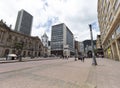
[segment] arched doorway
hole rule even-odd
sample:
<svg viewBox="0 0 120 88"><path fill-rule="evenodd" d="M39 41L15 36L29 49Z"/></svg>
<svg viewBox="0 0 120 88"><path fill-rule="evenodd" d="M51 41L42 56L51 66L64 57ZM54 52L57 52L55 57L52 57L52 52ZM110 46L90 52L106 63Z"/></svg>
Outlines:
<svg viewBox="0 0 120 88"><path fill-rule="evenodd" d="M40 56L42 54L39 52L38 56Z"/></svg>
<svg viewBox="0 0 120 88"><path fill-rule="evenodd" d="M23 51L23 57L27 56L26 55L26 51Z"/></svg>
<svg viewBox="0 0 120 88"><path fill-rule="evenodd" d="M28 50L28 56L30 56L30 52Z"/></svg>
<svg viewBox="0 0 120 88"><path fill-rule="evenodd" d="M35 52L35 58L37 56L37 52Z"/></svg>

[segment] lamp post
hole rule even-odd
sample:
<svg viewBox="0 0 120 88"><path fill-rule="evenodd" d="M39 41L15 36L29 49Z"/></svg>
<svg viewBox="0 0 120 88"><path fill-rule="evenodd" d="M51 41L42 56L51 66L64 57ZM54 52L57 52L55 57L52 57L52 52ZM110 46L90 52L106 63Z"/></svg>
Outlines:
<svg viewBox="0 0 120 88"><path fill-rule="evenodd" d="M93 57L92 65L95 65L96 67L97 64L94 51L93 38L92 30L92 26L93 25L89 24L90 30L91 39L92 51L92 59Z"/></svg>
<svg viewBox="0 0 120 88"><path fill-rule="evenodd" d="M75 43L74 41L75 45L75 61L77 61L78 55L77 44L77 39L76 41L77 37L75 37Z"/></svg>

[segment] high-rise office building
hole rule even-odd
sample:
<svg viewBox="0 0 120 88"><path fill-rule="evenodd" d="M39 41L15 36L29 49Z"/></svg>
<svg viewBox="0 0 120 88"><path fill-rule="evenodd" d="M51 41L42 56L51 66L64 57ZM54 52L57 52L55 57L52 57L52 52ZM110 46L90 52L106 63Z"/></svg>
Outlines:
<svg viewBox="0 0 120 88"><path fill-rule="evenodd" d="M104 51L104 53L105 57L110 58L116 60L120 60L120 0L98 0L98 18L101 35L101 38Z"/></svg>
<svg viewBox="0 0 120 88"><path fill-rule="evenodd" d="M73 34L69 29L63 22L62 24L60 24L52 26L51 41L51 54L59 55L68 56L72 55L74 52L74 38Z"/></svg>
<svg viewBox="0 0 120 88"><path fill-rule="evenodd" d="M32 26L33 16L24 10L23 9L19 11L18 14L15 27L15 31L17 31L24 34L29 35L31 35L31 30Z"/></svg>

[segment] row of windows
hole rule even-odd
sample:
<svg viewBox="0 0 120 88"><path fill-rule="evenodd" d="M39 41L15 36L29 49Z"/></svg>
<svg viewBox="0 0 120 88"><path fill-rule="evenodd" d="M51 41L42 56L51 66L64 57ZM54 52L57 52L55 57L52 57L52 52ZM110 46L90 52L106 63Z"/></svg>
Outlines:
<svg viewBox="0 0 120 88"><path fill-rule="evenodd" d="M67 31L67 36L66 34L67 39L67 43L69 46L69 48L72 52L73 50L73 46L74 48L73 43L73 36L70 31Z"/></svg>
<svg viewBox="0 0 120 88"><path fill-rule="evenodd" d="M52 37L51 41L54 42L64 41L63 40L63 36L52 36Z"/></svg>
<svg viewBox="0 0 120 88"><path fill-rule="evenodd" d="M117 35L120 35L120 25L118 25L115 30L112 34L110 38L108 39L107 40L104 46L106 47L109 46L110 42L115 39Z"/></svg>
<svg viewBox="0 0 120 88"><path fill-rule="evenodd" d="M51 40L52 42L59 41L63 41L63 30L61 26L56 26L58 27L53 27L52 32L52 36Z"/></svg>
<svg viewBox="0 0 120 88"><path fill-rule="evenodd" d="M104 6L103 7L101 6L102 8L99 10L100 13L100 10L103 12L98 14L99 16L98 17L99 17L100 28L103 34L101 34L103 38L106 34L108 32L109 29L109 26L113 20L115 15L114 15L114 12L116 12L119 5L120 3L120 0L114 0L114 2L112 3L111 2L108 2L108 1L110 1L110 0L108 0L107 2L109 3L107 3L105 2L107 4L107 11L106 8L104 9L103 8L106 7L106 5ZM113 9L112 12L110 13L110 10ZM114 5L112 9L112 5ZM109 12L109 14L105 14ZM113 11L115 11L113 12ZM106 15L108 15L106 16ZM103 1L104 2L104 1ZM109 23L109 24L108 24Z"/></svg>
<svg viewBox="0 0 120 88"><path fill-rule="evenodd" d="M111 22L113 18L113 14L109 12L111 11L112 8L112 5L114 4L113 11L116 11L119 5L120 2L120 0L114 0L115 1L115 4L111 2L107 3L107 8L105 4L104 6L101 6L101 9L99 10L99 13L98 16L101 20L98 21L101 21L102 23L105 24L106 22L110 22L108 21L108 17ZM111 14L108 14L108 12ZM104 1L102 1L103 3ZM106 15L108 15L107 17ZM105 23L103 23L104 21ZM105 21L107 21L105 22ZM106 2L105 2L106 3ZM115 8L116 8L116 9ZM101 13L100 13L101 12ZM102 21L103 21L103 22Z"/></svg>
<svg viewBox="0 0 120 88"><path fill-rule="evenodd" d="M114 39L116 36L120 34L120 25L118 25L115 30L112 34L111 39Z"/></svg>
<svg viewBox="0 0 120 88"><path fill-rule="evenodd" d="M52 35L63 35L63 31L58 31L54 30L56 31L52 31Z"/></svg>
<svg viewBox="0 0 120 88"><path fill-rule="evenodd" d="M58 50L59 49L63 49L63 42L62 44L63 38L63 25L56 25L58 26L53 26L52 29L52 33L51 44L51 48L52 50L57 49Z"/></svg>
<svg viewBox="0 0 120 88"><path fill-rule="evenodd" d="M33 43L28 39L26 39L22 40L19 36L14 36L11 34L9 35L8 35L6 43L9 45L14 46L14 44L19 42L23 41L26 48L28 48L32 47L33 49L32 45L33 47ZM4 38L4 41L6 37L4 35L6 34L2 32L0 32L0 38L1 36L0 41L1 43ZM38 50L40 46L41 47L37 41L34 45L36 50L37 50L38 47Z"/></svg>
<svg viewBox="0 0 120 88"><path fill-rule="evenodd" d="M51 49L63 49L63 44L59 44L55 43L57 44L51 44Z"/></svg>
<svg viewBox="0 0 120 88"><path fill-rule="evenodd" d="M115 4L114 6L115 12L117 10L120 3L120 0L115 0Z"/></svg>
<svg viewBox="0 0 120 88"><path fill-rule="evenodd" d="M119 35L120 33L120 24L116 29L116 35Z"/></svg>

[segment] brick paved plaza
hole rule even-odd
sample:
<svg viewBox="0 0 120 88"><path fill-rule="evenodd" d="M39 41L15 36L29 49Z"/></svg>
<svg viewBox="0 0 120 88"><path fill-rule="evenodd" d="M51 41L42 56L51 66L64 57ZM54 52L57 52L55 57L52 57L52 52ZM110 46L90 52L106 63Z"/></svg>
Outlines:
<svg viewBox="0 0 120 88"><path fill-rule="evenodd" d="M120 62L107 59L105 59L97 58L97 60L98 66L92 66L92 59L85 59L85 62L81 62L80 60L76 61L74 61L74 58L71 58L67 60L65 59L61 59L45 60L33 61L25 62L7 63L0 64L0 88L96 88L120 88L120 83L119 85L120 79L120 69L119 71L120 66Z"/></svg>

